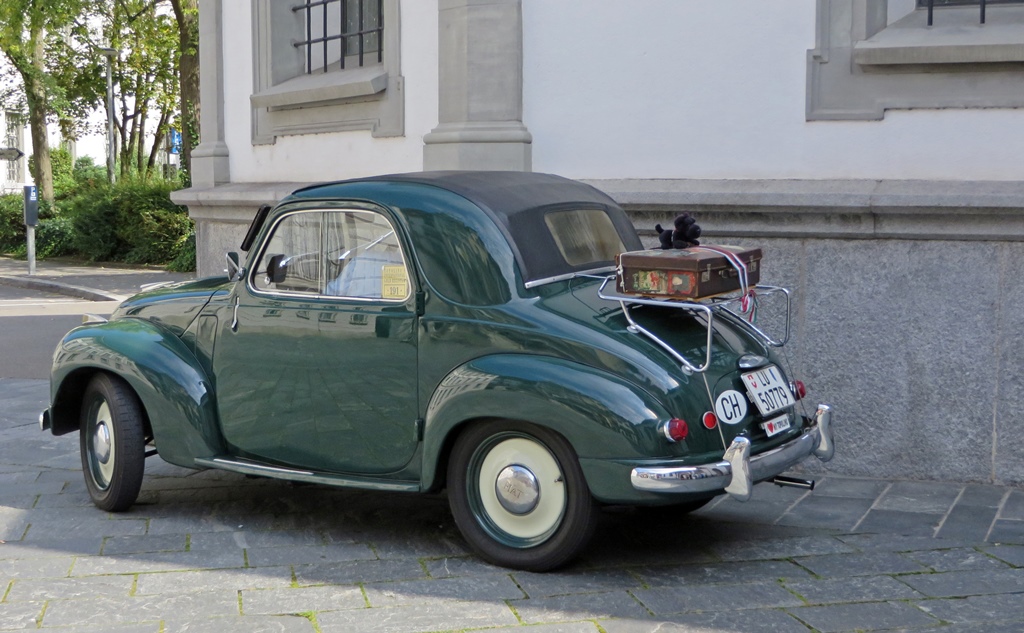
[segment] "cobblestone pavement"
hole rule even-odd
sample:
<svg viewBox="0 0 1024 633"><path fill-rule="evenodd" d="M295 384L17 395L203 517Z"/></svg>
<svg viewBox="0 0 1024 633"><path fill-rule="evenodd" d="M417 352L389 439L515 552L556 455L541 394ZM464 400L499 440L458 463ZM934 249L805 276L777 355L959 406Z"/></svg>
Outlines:
<svg viewBox="0 0 1024 633"><path fill-rule="evenodd" d="M955 633L1019 633L1024 630L1024 489L991 485L858 479L819 474L814 492L761 484L746 504L723 498L688 516L665 510L605 509L595 539L579 560L558 572L535 574L492 567L469 553L450 516L445 496L354 491L249 478L224 472L184 470L150 457L139 503L122 515L102 512L89 503L80 468L77 434L57 438L39 431L36 421L49 396L46 380L0 380L0 631L32 629L67 633L188 632L419 633L522 630L526 633L702 633L884 631ZM169 278L159 271L119 271L46 263L40 273L58 286L27 286L71 296L82 286L114 295L127 295L140 284ZM18 262L0 258L0 283L23 284Z"/></svg>
<svg viewBox="0 0 1024 633"><path fill-rule="evenodd" d="M40 432L34 418L47 401L47 382L40 380L0 380L0 605L0 630L41 629L76 633L208 631L212 633L266 631L383 633L521 629L530 633L615 633L872 631L1019 632L1024 630L1024 490L997 486L820 477L814 492L761 484L746 505L725 498L691 515L612 508L603 513L597 536L579 561L553 574L524 573L488 566L468 552L450 517L444 495L419 496L304 486L213 471L188 471L150 457L140 502L127 513L109 514L92 507L82 481L76 434L56 438Z"/></svg>

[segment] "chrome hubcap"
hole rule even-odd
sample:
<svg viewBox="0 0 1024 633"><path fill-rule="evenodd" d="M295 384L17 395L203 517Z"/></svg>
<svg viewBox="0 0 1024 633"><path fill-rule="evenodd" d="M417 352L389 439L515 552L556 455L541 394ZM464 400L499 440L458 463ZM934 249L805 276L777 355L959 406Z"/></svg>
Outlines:
<svg viewBox="0 0 1024 633"><path fill-rule="evenodd" d="M540 497L540 490L537 478L532 471L525 467L514 463L502 469L498 475L495 484L495 489L498 501L505 510L515 515L524 515L534 510L538 505Z"/></svg>
<svg viewBox="0 0 1024 633"><path fill-rule="evenodd" d="M110 434L106 423L100 421L95 430L93 444L94 451L97 461L102 464L106 464L109 461L111 450Z"/></svg>

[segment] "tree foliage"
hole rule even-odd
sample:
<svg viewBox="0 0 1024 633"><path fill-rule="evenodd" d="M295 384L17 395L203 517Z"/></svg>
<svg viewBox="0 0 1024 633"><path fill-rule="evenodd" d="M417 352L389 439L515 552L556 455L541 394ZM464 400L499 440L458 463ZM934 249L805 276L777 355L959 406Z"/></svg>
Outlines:
<svg viewBox="0 0 1024 633"><path fill-rule="evenodd" d="M96 65L88 60L88 30L81 19L92 4L86 0L1 0L0 5L0 49L14 70L14 79L21 84L21 102L28 117L34 157L33 178L39 187L43 200L52 201L54 193L46 125L48 120L59 120L73 139L75 129L73 122L81 119L81 114L96 104L97 93L93 83L86 78L91 73L95 77Z"/></svg>

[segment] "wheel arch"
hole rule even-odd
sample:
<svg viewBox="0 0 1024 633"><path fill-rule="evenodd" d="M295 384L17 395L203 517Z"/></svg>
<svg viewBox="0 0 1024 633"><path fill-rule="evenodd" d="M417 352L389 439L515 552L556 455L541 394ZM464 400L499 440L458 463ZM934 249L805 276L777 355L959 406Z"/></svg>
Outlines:
<svg viewBox="0 0 1024 633"><path fill-rule="evenodd" d="M151 322L139 319L121 319L98 325L82 327L72 331L62 340L55 353L51 381L50 418L52 432L57 436L79 429L79 415L86 387L96 373L106 373L125 381L141 402L148 431L154 439L159 453L165 461L194 468L194 457L210 457L223 451L223 442L218 428L212 384L194 355L181 340Z"/></svg>
<svg viewBox="0 0 1024 633"><path fill-rule="evenodd" d="M428 404L424 432L422 485L423 490L437 490L444 486L448 459L458 435L472 424L501 419L538 425L565 438L579 458L616 459L650 456L664 440L656 434L657 422L669 417L661 404L643 390L614 375L577 363L556 358L521 354L503 354L484 357L468 362L449 373L434 391ZM601 483L588 481L592 489Z"/></svg>

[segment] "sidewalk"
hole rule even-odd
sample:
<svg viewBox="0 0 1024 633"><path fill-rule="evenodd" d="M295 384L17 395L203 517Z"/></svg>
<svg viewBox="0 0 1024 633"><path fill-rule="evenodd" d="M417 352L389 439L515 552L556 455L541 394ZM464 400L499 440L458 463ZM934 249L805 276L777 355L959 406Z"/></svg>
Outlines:
<svg viewBox="0 0 1024 633"><path fill-rule="evenodd" d="M77 434L59 437L40 432L35 420L48 398L46 380L0 380L0 587L0 631L29 628L65 633L189 632L418 633L449 631L522 631L526 633L702 633L888 631L951 633L1020 633L1024 628L1024 490L1011 487L818 476L814 492L759 484L746 504L723 498L692 514L611 508L603 512L596 537L580 559L565 569L541 575L487 566L468 551L450 516L445 496L373 492L294 484L215 471L189 471L150 457L139 502L128 512L112 515L93 507L83 486Z"/></svg>
<svg viewBox="0 0 1024 633"><path fill-rule="evenodd" d="M93 507L83 484L77 434L56 437L40 431L36 420L49 398L47 381L0 378L0 631L32 629L57 633L293 632L312 633L424 633L482 631L537 633L834 633L847 632L1019 633L1024 630L1024 487L852 478L819 473L814 492L759 483L746 504L722 497L689 516L666 510L604 509L595 538L577 562L557 572L537 574L492 567L471 554L453 523L444 494L421 495L359 491L251 478L226 472L186 470L149 457L139 502L126 513L110 514ZM39 262L37 276L27 276L27 263L0 257L0 283L80 297L119 298L136 293L140 284L191 278L156 270L88 266L66 262Z"/></svg>
<svg viewBox="0 0 1024 633"><path fill-rule="evenodd" d="M28 262L0 256L0 284L25 288L93 301L120 301L138 292L141 285L153 283L191 279L195 277L194 273L171 273L160 269L89 264L61 259L37 261L36 275L28 275Z"/></svg>

